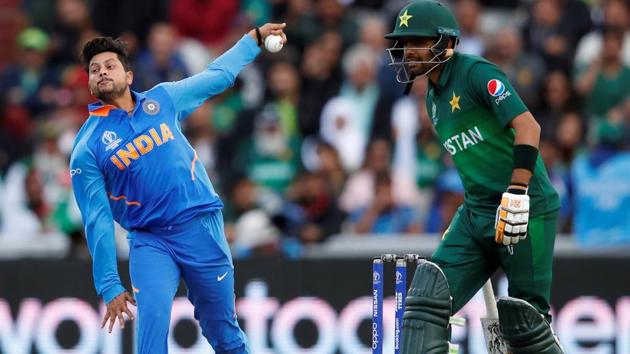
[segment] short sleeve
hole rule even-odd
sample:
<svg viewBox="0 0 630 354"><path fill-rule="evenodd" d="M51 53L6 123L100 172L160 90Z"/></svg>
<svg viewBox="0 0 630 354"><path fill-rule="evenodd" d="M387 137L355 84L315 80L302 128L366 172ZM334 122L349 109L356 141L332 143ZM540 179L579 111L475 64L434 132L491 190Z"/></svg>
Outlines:
<svg viewBox="0 0 630 354"><path fill-rule="evenodd" d="M472 97L491 111L503 127L507 126L511 120L529 110L526 106L503 72L496 66L492 64L484 62L474 64L470 70L468 76L469 88Z"/></svg>

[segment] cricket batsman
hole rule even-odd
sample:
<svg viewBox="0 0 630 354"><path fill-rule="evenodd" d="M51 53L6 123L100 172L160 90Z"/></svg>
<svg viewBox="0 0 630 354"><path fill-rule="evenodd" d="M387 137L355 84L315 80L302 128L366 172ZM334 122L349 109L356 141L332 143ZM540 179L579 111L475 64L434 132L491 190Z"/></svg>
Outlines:
<svg viewBox="0 0 630 354"><path fill-rule="evenodd" d="M552 261L559 199L548 177L538 150L540 127L504 74L497 66L480 57L458 53L455 49L458 41L459 27L452 13L445 5L432 0L410 2L399 12L393 32L384 36L397 42L388 50L399 81L411 86L414 80L427 76L429 81L427 108L442 145L451 155L465 188L465 200L453 218L430 262L421 263L416 271L407 297L402 334L402 354L448 354L450 335L449 317L463 307L500 266L509 280L509 296L498 300L500 334L513 354L554 354L563 352L550 326L550 291L552 279Z"/></svg>
<svg viewBox="0 0 630 354"><path fill-rule="evenodd" d="M81 52L82 65L89 75L89 90L100 101L88 106L89 116L75 139L70 162L73 190L83 218L88 247L93 259L93 274L96 291L108 306L101 327L109 323L109 333L117 320L123 329L125 317L134 318L127 304L137 305L137 354L167 354L167 342L172 303L181 278L186 282L189 299L194 306L194 317L198 320L204 336L218 354L234 354L249 353L245 337L238 324L234 306L234 269L224 230L222 212L223 203L215 191L202 164L181 130L181 121L206 100L230 87L241 70L255 59L265 38L270 35L280 35L285 43L284 24L266 24L259 28L253 29L200 73L180 81L162 83L147 91L139 93L130 90L133 78L124 42L107 37L95 38L86 43ZM129 232L130 258L129 267L134 297L123 287L118 274L114 235L114 220Z"/></svg>

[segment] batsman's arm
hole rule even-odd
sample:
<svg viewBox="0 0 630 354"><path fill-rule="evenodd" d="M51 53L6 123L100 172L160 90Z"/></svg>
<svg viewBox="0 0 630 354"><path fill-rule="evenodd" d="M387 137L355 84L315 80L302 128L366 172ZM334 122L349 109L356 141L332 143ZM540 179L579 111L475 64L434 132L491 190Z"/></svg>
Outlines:
<svg viewBox="0 0 630 354"><path fill-rule="evenodd" d="M488 62L480 62L473 65L468 74L469 89L472 96L477 98L478 102L492 112L500 124L505 128L513 128L515 132L514 151L514 168L511 181L513 183L528 185L538 154L538 149L540 134L540 127L516 91L503 71L495 65Z"/></svg>
<svg viewBox="0 0 630 354"><path fill-rule="evenodd" d="M531 113L528 111L519 115L512 120L511 119L510 125L515 131L515 139L514 143L515 147L520 146L518 149L525 148L526 154L530 155L527 159L532 161L525 162L528 164L532 164L531 169L522 167L517 163L512 173L511 182L528 185L532 174L533 166L537 158L541 128ZM515 152L515 159L522 157L517 156L518 152Z"/></svg>
<svg viewBox="0 0 630 354"><path fill-rule="evenodd" d="M506 245L515 244L526 238L528 228L529 212L529 198L527 194L529 183L539 155L538 150L540 131L540 127L502 70L494 64L486 62L474 65L470 70L469 74L472 94L477 96L478 100L490 110L504 129L514 129L514 138L512 176L506 190L501 196L495 219L495 242Z"/></svg>
<svg viewBox="0 0 630 354"><path fill-rule="evenodd" d="M88 247L93 260L93 275L96 292L107 303L125 291L120 280L117 268L117 261L114 234L114 225L112 213L109 204L103 176L98 168L95 155L84 145L78 147L73 151L70 164L73 191L82 215Z"/></svg>

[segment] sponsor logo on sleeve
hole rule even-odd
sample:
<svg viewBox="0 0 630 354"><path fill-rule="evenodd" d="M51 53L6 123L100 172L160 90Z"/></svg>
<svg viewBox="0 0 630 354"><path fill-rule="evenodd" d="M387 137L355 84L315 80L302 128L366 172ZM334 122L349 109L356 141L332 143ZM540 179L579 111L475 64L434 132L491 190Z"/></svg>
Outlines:
<svg viewBox="0 0 630 354"><path fill-rule="evenodd" d="M506 89L506 87L504 83L497 79L493 79L487 82L487 90L490 95L496 98L495 100L495 104L500 104L504 100L512 95L510 91Z"/></svg>

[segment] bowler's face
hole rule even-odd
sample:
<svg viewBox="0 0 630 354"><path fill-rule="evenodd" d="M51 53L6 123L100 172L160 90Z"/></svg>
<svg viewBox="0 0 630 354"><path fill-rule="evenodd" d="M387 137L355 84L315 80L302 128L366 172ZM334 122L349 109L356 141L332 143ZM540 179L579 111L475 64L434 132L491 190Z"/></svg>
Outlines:
<svg viewBox="0 0 630 354"><path fill-rule="evenodd" d="M125 71L123 64L119 59L116 53L112 52L104 52L96 55L91 59L88 69L89 75L89 87L92 94L98 98L105 101L109 101L118 97L122 96L132 83L133 75L131 71Z"/></svg>

